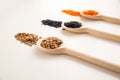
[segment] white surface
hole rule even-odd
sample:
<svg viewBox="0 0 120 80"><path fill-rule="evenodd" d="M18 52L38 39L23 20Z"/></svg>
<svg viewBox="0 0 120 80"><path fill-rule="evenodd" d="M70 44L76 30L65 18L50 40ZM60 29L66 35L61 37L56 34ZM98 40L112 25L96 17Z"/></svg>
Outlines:
<svg viewBox="0 0 120 80"><path fill-rule="evenodd" d="M75 59L71 57L65 56L57 56L49 55L39 51L36 47L37 46L30 47L26 45L22 44L16 40L15 41L14 35L19 32L25 32L32 33L36 34L40 36L55 36L59 37L64 40L67 46L74 50L80 51L93 56L110 62L115 64L120 65L120 43L118 43L106 40L88 35L85 35L75 34L67 32L62 32L61 28L57 29L53 28L47 26L41 25L41 20L46 19L65 21L76 20L76 21L80 21L86 25L90 27L108 32L115 34L120 35L120 25L116 24L109 23L101 21L94 21L81 19L78 17L71 16L63 13L62 14L61 10L66 9L70 9L78 11L81 11L89 9L93 9L98 11L106 15L107 15L120 18L120 0L0 0L0 37L1 35L0 42L0 80L120 80L120 75L104 69L87 63L80 60Z"/></svg>

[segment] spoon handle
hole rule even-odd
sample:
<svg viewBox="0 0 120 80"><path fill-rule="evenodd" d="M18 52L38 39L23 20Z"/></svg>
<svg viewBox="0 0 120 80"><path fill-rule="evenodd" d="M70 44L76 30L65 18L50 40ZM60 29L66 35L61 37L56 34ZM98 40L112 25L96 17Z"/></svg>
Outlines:
<svg viewBox="0 0 120 80"><path fill-rule="evenodd" d="M96 58L83 53L77 52L67 48L65 52L65 54L68 54L69 55L77 58L88 62L96 65L104 68L115 72L118 73L120 73L120 66L118 65L113 64L109 62L99 59Z"/></svg>
<svg viewBox="0 0 120 80"><path fill-rule="evenodd" d="M115 41L120 42L120 35L117 35L105 32L93 29L89 28L86 28L86 30L88 33L89 34L100 37L111 40Z"/></svg>
<svg viewBox="0 0 120 80"><path fill-rule="evenodd" d="M120 18L116 18L104 15L99 16L101 17L101 19L107 22L116 23L120 24Z"/></svg>

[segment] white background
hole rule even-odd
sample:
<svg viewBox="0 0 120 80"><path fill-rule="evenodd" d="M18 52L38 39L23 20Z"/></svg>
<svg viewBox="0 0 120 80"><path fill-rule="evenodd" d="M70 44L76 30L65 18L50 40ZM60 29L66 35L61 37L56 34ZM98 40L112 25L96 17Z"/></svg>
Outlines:
<svg viewBox="0 0 120 80"><path fill-rule="evenodd" d="M84 24L89 27L100 30L104 31L118 35L120 35L120 24L114 24L101 21L95 21L86 19L82 19L78 17L68 15L61 12L61 10L65 9L69 9L77 11L81 11L91 9L99 11L102 14L108 15L109 16L116 17L120 18L120 0L0 0L0 37L1 35L0 42L0 80L120 80L120 75L91 64L85 62L68 56L60 55L50 55L43 52L40 52L36 46L30 47L21 43L14 38L14 35L18 33L18 32L22 32L33 33L43 37L48 36L55 36L60 38L65 42L68 47L72 49L77 51L82 52L100 59L105 60L114 64L120 65L120 43L115 42L96 37L90 35L80 34L76 34L68 32L62 31L61 28L57 29L49 26L41 25L41 20L49 19L54 20L63 21L69 21L73 20L82 22Z"/></svg>

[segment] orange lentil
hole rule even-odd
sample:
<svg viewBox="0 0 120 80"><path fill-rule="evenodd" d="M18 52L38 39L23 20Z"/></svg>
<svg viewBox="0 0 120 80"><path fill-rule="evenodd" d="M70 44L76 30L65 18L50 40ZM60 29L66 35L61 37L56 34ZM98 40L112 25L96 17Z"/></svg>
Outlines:
<svg viewBox="0 0 120 80"><path fill-rule="evenodd" d="M97 11L93 10L88 10L81 12L86 15L94 16L99 14Z"/></svg>
<svg viewBox="0 0 120 80"><path fill-rule="evenodd" d="M71 10L62 10L62 12L73 16L81 16L80 12Z"/></svg>

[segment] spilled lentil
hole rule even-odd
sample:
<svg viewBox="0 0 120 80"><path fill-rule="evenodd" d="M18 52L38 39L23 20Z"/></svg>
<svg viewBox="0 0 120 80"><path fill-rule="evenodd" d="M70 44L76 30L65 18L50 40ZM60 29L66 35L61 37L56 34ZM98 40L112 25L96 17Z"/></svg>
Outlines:
<svg viewBox="0 0 120 80"><path fill-rule="evenodd" d="M40 21L42 22L42 24L46 25L57 28L61 27L62 21L58 21L47 19L45 20Z"/></svg>
<svg viewBox="0 0 120 80"><path fill-rule="evenodd" d="M81 13L79 11L69 10L62 10L62 12L73 16L81 16Z"/></svg>
<svg viewBox="0 0 120 80"><path fill-rule="evenodd" d="M34 34L28 33L22 32L24 33L18 33L14 35L16 36L13 36L17 39L16 40L20 41L20 42L30 46L36 45L36 41L37 42L39 38L40 38L42 37L38 37L38 36Z"/></svg>

